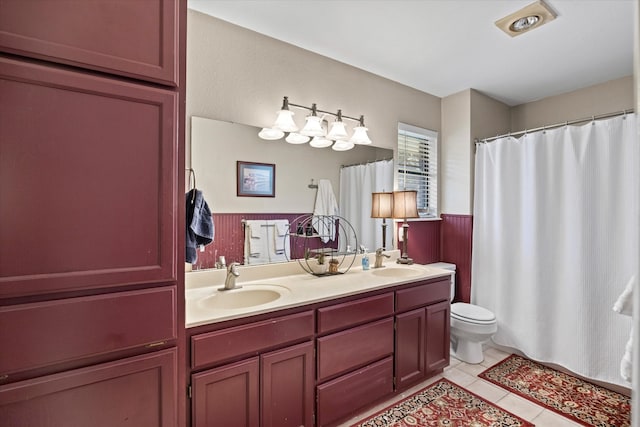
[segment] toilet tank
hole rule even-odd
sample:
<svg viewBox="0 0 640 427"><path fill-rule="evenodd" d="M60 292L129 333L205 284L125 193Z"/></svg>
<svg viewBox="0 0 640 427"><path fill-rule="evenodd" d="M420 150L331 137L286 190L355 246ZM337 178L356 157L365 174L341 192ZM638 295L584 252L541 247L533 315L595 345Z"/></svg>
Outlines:
<svg viewBox="0 0 640 427"><path fill-rule="evenodd" d="M430 266L443 269L452 271L450 285L451 283L450 290L451 288L450 295L450 299L452 302L455 296L455 277L456 265L451 263L442 262L438 262L436 263L428 264L428 266Z"/></svg>

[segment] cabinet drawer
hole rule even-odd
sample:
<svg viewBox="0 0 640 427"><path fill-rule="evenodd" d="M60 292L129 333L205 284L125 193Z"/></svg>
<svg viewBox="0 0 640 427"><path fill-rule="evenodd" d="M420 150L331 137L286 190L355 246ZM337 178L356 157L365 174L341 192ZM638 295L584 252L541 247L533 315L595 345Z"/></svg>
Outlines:
<svg viewBox="0 0 640 427"><path fill-rule="evenodd" d="M3 426L77 426L110 427L141 426L150 427L175 427L178 421L177 408L178 385L177 349L166 350L120 360L108 363L0 386L0 419Z"/></svg>
<svg viewBox="0 0 640 427"><path fill-rule="evenodd" d="M314 330L314 314L312 310L301 313L286 316L198 335L191 337L191 347L192 355L191 366L195 369L221 362L245 355L256 354L260 351L312 337Z"/></svg>
<svg viewBox="0 0 640 427"><path fill-rule="evenodd" d="M406 289L396 291L396 311L402 311L450 299L450 282L448 279L432 283L421 285Z"/></svg>
<svg viewBox="0 0 640 427"><path fill-rule="evenodd" d="M393 303L393 292L388 294L380 295L361 299L324 308L318 309L318 333L322 334L355 325L382 318L391 315L394 309Z"/></svg>
<svg viewBox="0 0 640 427"><path fill-rule="evenodd" d="M393 353L394 341L393 318L389 318L320 338L317 341L318 373L318 381L322 381L345 372L349 370L363 366Z"/></svg>
<svg viewBox="0 0 640 427"><path fill-rule="evenodd" d="M0 307L0 341L3 345L0 354L0 374L7 374L130 348L176 339L176 292L174 286L168 287L103 295Z"/></svg>
<svg viewBox="0 0 640 427"><path fill-rule="evenodd" d="M391 356L364 368L317 387L317 402L318 425L325 426L333 424L351 414L356 410L376 401L393 391L393 360Z"/></svg>

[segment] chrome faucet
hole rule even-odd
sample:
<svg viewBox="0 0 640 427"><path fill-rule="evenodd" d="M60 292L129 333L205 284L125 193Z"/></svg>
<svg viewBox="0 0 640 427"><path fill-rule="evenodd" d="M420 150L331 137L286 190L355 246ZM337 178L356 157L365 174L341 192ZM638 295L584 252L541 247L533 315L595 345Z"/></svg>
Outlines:
<svg viewBox="0 0 640 427"><path fill-rule="evenodd" d="M384 267L383 264L383 257L390 258L390 255L386 254L383 253L384 248L378 248L375 253L375 263L373 268L380 268Z"/></svg>
<svg viewBox="0 0 640 427"><path fill-rule="evenodd" d="M229 290L242 288L242 286L236 286L236 279L240 274L237 269L240 264L236 262L232 262L227 268L227 274L224 286L225 287L217 289L220 291L225 291Z"/></svg>

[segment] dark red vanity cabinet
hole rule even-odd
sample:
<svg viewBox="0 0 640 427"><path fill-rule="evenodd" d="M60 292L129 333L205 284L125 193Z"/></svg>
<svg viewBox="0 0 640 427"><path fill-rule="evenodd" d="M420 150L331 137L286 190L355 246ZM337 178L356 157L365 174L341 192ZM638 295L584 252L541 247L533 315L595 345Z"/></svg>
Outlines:
<svg viewBox="0 0 640 427"><path fill-rule="evenodd" d="M184 29L180 27L179 19L183 2L175 0L118 1L110 0L71 1L32 0L1 0L0 5L0 45L3 51L75 66L178 87L179 75L180 39Z"/></svg>
<svg viewBox="0 0 640 427"><path fill-rule="evenodd" d="M313 426L315 373L314 364L314 345L313 340L315 319L313 311L303 312L193 335L191 339L192 381L192 427L202 427L216 425L228 427L286 427ZM198 371L201 367L221 365L202 371Z"/></svg>
<svg viewBox="0 0 640 427"><path fill-rule="evenodd" d="M450 295L449 280L426 284L420 284L414 287L396 291L396 313L395 357L396 389L401 390L440 371L449 364L450 342L450 307L449 299Z"/></svg>
<svg viewBox="0 0 640 427"><path fill-rule="evenodd" d="M383 294L338 304L318 309L319 335L325 334L317 338L317 426L333 426L359 409L393 392L394 312L394 296L392 291ZM324 331L332 331L329 335Z"/></svg>
<svg viewBox="0 0 640 427"><path fill-rule="evenodd" d="M186 33L186 0L112 1L0 0L0 342L0 424L22 426L185 426L186 393L184 335L184 120Z"/></svg>
<svg viewBox="0 0 640 427"><path fill-rule="evenodd" d="M49 66L0 57L0 224L0 298L145 283L176 281L177 209L184 206L176 200L178 174L176 152L178 100L177 93L165 88L151 87Z"/></svg>
<svg viewBox="0 0 640 427"><path fill-rule="evenodd" d="M80 427L89 426L102 427L125 426L172 427L176 426L177 390L177 349L170 349L83 368L0 386L0 424L4 426L51 426Z"/></svg>

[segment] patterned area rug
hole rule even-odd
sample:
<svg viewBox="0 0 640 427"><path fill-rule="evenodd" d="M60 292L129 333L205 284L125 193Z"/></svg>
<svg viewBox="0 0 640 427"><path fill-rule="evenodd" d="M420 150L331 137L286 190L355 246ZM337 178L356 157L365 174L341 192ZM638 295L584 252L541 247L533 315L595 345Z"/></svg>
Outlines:
<svg viewBox="0 0 640 427"><path fill-rule="evenodd" d="M509 391L517 394L585 426L610 427L630 427L630 398L616 392L609 390L547 367L517 355L512 355L481 373L479 377L491 382Z"/></svg>
<svg viewBox="0 0 640 427"><path fill-rule="evenodd" d="M430 426L465 427L534 427L534 425L484 400L478 396L444 379L437 382L372 416L352 426L353 427L404 427L415 426L426 427Z"/></svg>

